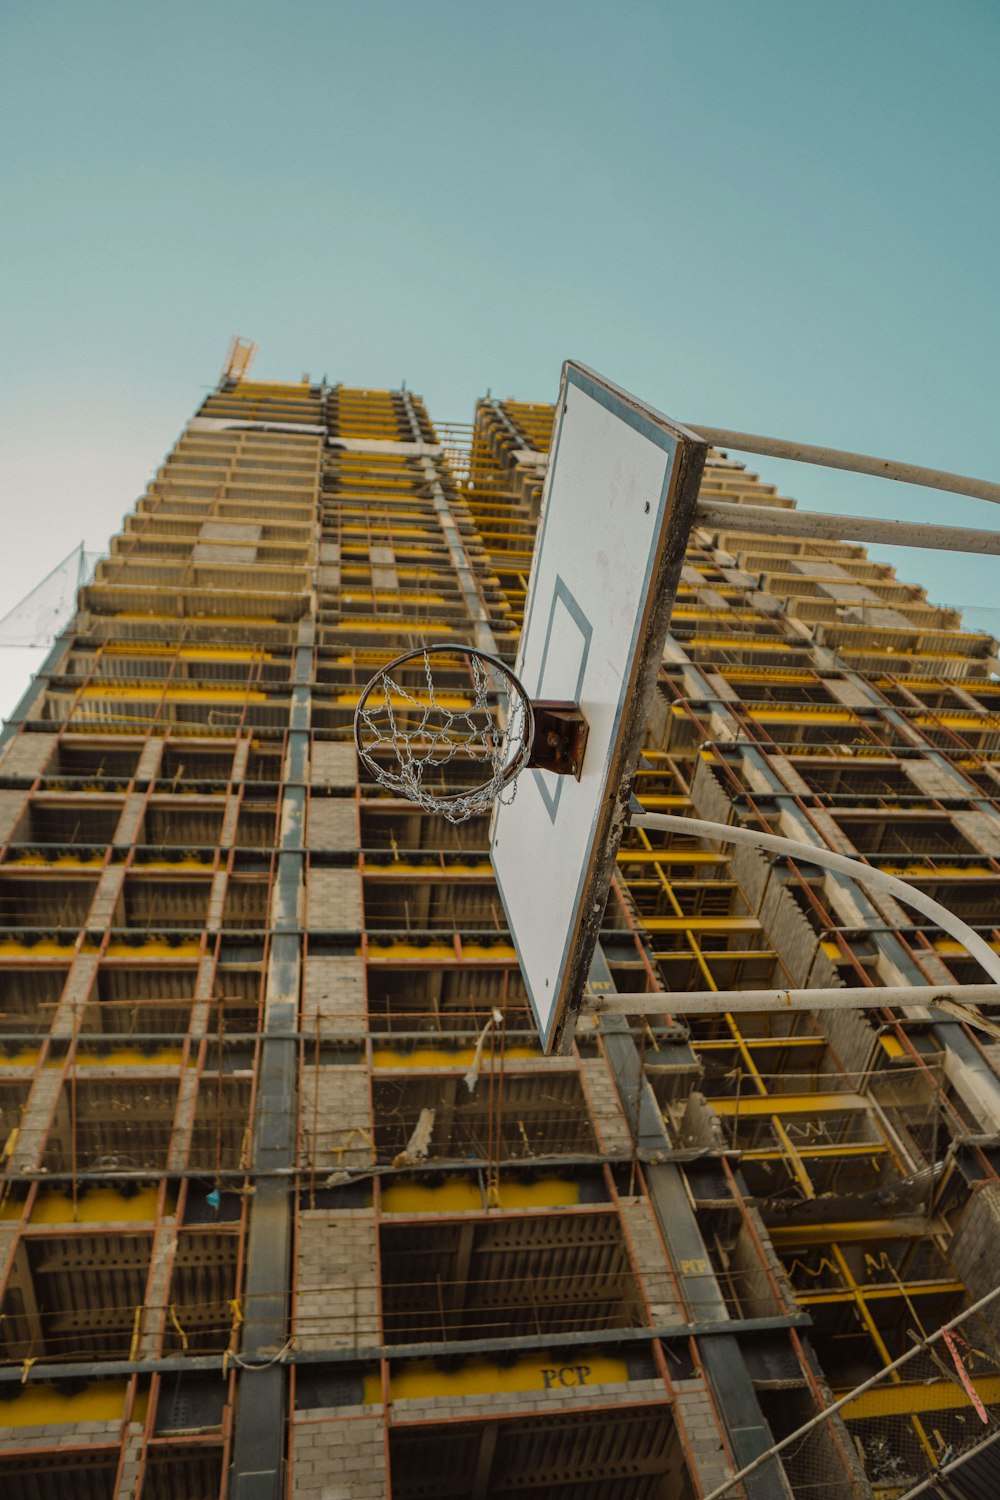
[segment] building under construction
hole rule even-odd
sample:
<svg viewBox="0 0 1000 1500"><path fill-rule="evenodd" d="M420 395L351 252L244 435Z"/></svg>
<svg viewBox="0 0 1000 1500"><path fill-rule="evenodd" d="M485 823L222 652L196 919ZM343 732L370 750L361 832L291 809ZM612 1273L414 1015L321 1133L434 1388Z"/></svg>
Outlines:
<svg viewBox="0 0 1000 1500"><path fill-rule="evenodd" d="M376 668L411 645L470 637L475 618L514 661L554 409L484 398L470 427L438 426L411 392L254 382L232 364L135 505L5 732L0 763L0 994L3 1184L0 1212L0 1489L7 1500L495 1500L659 1500L901 1497L1000 1428L1000 1302L988 1301L1000 1259L1000 1070L990 1037L940 1008L836 1010L582 1019L569 1056L542 1056L491 874L485 816L457 825L394 797L358 770L351 732L356 699ZM1000 951L1000 689L996 645L852 545L782 535L789 499L715 452L701 494L774 509L774 534L693 532L634 792L642 805L788 835L866 860L932 894ZM982 979L964 947L898 903L817 866L635 829L624 840L594 965L617 991L914 986ZM953 1494L996 1494L981 1472L1000 1444L955 1471ZM843 1396L849 1399L726 1490L727 1481Z"/></svg>

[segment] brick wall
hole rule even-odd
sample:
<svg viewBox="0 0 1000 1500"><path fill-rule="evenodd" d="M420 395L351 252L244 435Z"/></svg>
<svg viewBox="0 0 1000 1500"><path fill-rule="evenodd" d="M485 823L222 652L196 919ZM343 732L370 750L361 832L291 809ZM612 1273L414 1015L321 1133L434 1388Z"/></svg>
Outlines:
<svg viewBox="0 0 1000 1500"><path fill-rule="evenodd" d="M379 1297L377 1286L377 1231L373 1210L366 1209L338 1211L306 1210L299 1215L297 1242L297 1291L295 1309L295 1344L298 1349L372 1348L380 1343Z"/></svg>
<svg viewBox="0 0 1000 1500"><path fill-rule="evenodd" d="M648 1303L653 1324L662 1324L685 1320L686 1314L680 1302L664 1244L652 1206L645 1198L621 1199L621 1213L634 1264Z"/></svg>
<svg viewBox="0 0 1000 1500"><path fill-rule="evenodd" d="M714 1405L706 1385L701 1379L674 1381L678 1417L683 1426L687 1459L690 1467L698 1477L702 1493L707 1493L720 1485L735 1472L724 1443Z"/></svg>
<svg viewBox="0 0 1000 1500"><path fill-rule="evenodd" d="M388 1491L384 1426L380 1409L362 1408L371 1415L351 1415L342 1410L334 1417L303 1413L297 1415L291 1426L291 1494L295 1497L313 1497L317 1500L383 1500Z"/></svg>
<svg viewBox="0 0 1000 1500"><path fill-rule="evenodd" d="M300 1129L302 1144L302 1164L324 1173L342 1169L370 1166L373 1161L371 1107L367 1072L360 1066L322 1066L317 1070L307 1061L302 1068Z"/></svg>
<svg viewBox="0 0 1000 1500"><path fill-rule="evenodd" d="M310 956L305 960L302 1011L302 1030L311 1036L316 1034L318 1015L320 1036L325 1037L363 1035L366 1029L365 967L362 959L350 956Z"/></svg>
<svg viewBox="0 0 1000 1500"><path fill-rule="evenodd" d="M590 1103L591 1116L601 1149L609 1156L629 1157L633 1148L632 1136L620 1104L618 1093L605 1059L599 1057L581 1059L580 1066L583 1084Z"/></svg>
<svg viewBox="0 0 1000 1500"><path fill-rule="evenodd" d="M363 926L361 877L359 869L311 865L307 879L307 927L313 931L339 931L359 932Z"/></svg>

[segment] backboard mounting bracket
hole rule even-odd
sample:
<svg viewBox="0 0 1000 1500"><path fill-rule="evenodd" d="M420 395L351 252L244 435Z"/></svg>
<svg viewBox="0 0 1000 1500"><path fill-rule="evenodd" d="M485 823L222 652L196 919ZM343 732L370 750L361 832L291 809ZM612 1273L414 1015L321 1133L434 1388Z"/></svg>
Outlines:
<svg viewBox="0 0 1000 1500"><path fill-rule="evenodd" d="M590 726L578 704L561 700L541 700L532 702L534 717L534 733L527 766L561 775L572 775L579 781L583 767Z"/></svg>

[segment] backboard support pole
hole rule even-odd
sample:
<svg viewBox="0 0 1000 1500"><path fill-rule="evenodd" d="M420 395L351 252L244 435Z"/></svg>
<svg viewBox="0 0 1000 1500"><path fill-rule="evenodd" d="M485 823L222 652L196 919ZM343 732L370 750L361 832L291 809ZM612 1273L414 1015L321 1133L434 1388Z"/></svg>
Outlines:
<svg viewBox="0 0 1000 1500"><path fill-rule="evenodd" d="M695 526L767 536L782 535L832 541L846 541L988 555L1000 555L1000 532L837 514L829 514L765 506L745 505L722 501L700 499L695 516Z"/></svg>
<svg viewBox="0 0 1000 1500"><path fill-rule="evenodd" d="M926 985L905 986L847 987L680 992L656 992L634 993L614 991L592 996L584 1002L583 1012L598 1015L629 1015L668 1013L672 1016L706 1015L732 1013L895 1007L917 1005L959 1009L978 1004L1000 1005L1000 985ZM1000 1027L986 1018L971 1014L958 1017L1000 1039Z"/></svg>
<svg viewBox="0 0 1000 1500"><path fill-rule="evenodd" d="M850 471L970 496L1000 504L1000 484L884 458L725 429L687 423L688 428L716 449L735 449L740 452Z"/></svg>

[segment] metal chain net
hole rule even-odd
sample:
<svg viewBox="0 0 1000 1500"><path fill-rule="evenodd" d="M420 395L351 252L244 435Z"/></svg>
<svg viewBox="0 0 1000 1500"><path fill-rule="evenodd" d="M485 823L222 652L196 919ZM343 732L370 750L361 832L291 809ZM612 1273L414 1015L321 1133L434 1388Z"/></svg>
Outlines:
<svg viewBox="0 0 1000 1500"><path fill-rule="evenodd" d="M488 810L496 800L512 802L516 789L516 776L505 785L505 778L524 743L527 706L509 674L473 652L456 648L453 663L447 652L435 662L439 676L462 674L459 681L435 688L429 651L422 652L423 685L411 689L384 670L377 676L356 712L356 740L364 764L379 783L455 824ZM448 787L440 770L454 763L463 770L470 765L484 777L466 791ZM417 654L404 665L418 667L422 657ZM390 751L395 765L383 754Z"/></svg>

